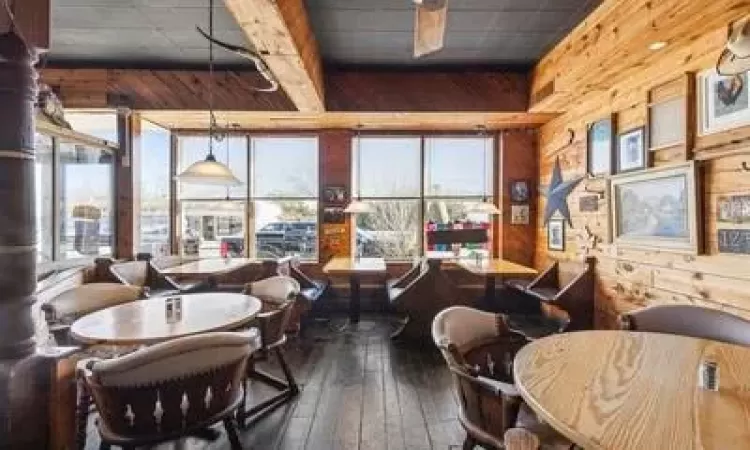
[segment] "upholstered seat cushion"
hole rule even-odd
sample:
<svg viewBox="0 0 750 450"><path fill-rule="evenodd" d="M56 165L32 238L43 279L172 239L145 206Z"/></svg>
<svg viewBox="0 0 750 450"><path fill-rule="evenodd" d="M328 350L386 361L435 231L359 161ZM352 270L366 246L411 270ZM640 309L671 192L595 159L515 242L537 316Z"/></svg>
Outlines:
<svg viewBox="0 0 750 450"><path fill-rule="evenodd" d="M548 287L535 287L525 291L537 297L541 300L548 301L553 299L560 293L559 289Z"/></svg>
<svg viewBox="0 0 750 450"><path fill-rule="evenodd" d="M72 321L86 314L112 306L136 300L142 297L143 291L142 287L111 283L93 283L79 286L66 291L51 299L43 306L44 310L52 314L54 318L61 322L67 319Z"/></svg>

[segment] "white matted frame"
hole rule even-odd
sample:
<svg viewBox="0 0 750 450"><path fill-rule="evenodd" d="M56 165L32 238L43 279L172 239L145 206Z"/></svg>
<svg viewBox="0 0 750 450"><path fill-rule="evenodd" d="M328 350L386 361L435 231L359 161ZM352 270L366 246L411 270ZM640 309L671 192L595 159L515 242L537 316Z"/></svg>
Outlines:
<svg viewBox="0 0 750 450"><path fill-rule="evenodd" d="M700 170L694 161L685 163L615 176L611 180L610 209L611 213L612 243L616 245L699 255L703 250L703 235L701 215L701 183ZM681 208L677 210L680 219L684 221L684 229L669 237L669 222L662 215L674 213L674 207ZM638 230L626 230L630 225L622 221L626 219L642 228ZM673 191L677 197L677 201L664 195ZM682 192L669 190L670 186L682 188ZM625 201L631 202L630 206L624 205Z"/></svg>
<svg viewBox="0 0 750 450"><path fill-rule="evenodd" d="M750 75L746 72L736 77L727 77L719 75L714 67L699 74L698 79L698 131L701 136L708 135L744 126L750 125Z"/></svg>

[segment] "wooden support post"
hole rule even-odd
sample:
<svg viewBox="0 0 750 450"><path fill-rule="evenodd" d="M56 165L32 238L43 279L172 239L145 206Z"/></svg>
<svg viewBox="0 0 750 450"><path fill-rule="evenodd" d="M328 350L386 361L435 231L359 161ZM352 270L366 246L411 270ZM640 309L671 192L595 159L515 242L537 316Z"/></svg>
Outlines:
<svg viewBox="0 0 750 450"><path fill-rule="evenodd" d="M136 115L132 114L128 110L118 111L118 133L120 150L115 159L116 213L117 211L115 249L114 256L118 258L132 259L133 255L134 243L134 210L133 161L134 145L140 144L140 121Z"/></svg>
<svg viewBox="0 0 750 450"><path fill-rule="evenodd" d="M0 311L0 449L47 448L47 406L49 391L50 360L35 353L35 330L31 312L36 284L36 265L34 135L34 106L37 94L36 75L33 65L36 61L36 50L29 47L15 31L5 32L0 31L0 134L0 208L3 212L0 222Z"/></svg>

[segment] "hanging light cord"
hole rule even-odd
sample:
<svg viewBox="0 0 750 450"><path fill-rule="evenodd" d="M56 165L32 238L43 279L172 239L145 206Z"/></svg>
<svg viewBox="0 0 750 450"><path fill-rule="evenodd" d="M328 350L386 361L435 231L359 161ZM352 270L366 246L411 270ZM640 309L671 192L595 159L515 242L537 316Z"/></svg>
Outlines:
<svg viewBox="0 0 750 450"><path fill-rule="evenodd" d="M209 155L213 157L213 148L214 130L216 126L216 120L213 108L213 99L214 67L213 44L213 40L209 40L209 110L210 114L209 135ZM209 34L213 39L214 31L214 0L209 0Z"/></svg>

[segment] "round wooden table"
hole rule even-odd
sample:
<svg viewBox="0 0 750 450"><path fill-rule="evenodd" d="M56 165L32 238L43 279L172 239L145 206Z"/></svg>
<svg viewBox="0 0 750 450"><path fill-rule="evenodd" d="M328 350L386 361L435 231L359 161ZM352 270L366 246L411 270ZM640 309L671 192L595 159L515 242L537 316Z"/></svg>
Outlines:
<svg viewBox="0 0 750 450"><path fill-rule="evenodd" d="M589 331L556 335L533 342L522 349L516 357L514 367L516 385L527 403L541 418L578 445L588 450L687 450L708 449L725 450L750 448L750 348L679 336L618 331ZM707 358L719 363L719 392L705 391L697 386L700 363Z"/></svg>
<svg viewBox="0 0 750 450"><path fill-rule="evenodd" d="M188 294L179 296L182 300L182 313L181 320L167 321L165 304L168 297L157 297L119 305L98 311L83 317L74 322L70 330L72 337L81 342L90 344L127 345L146 345L190 335L213 331L225 331L237 328L251 321L261 309L261 302L255 297L240 294L224 293L206 293L202 294Z"/></svg>

